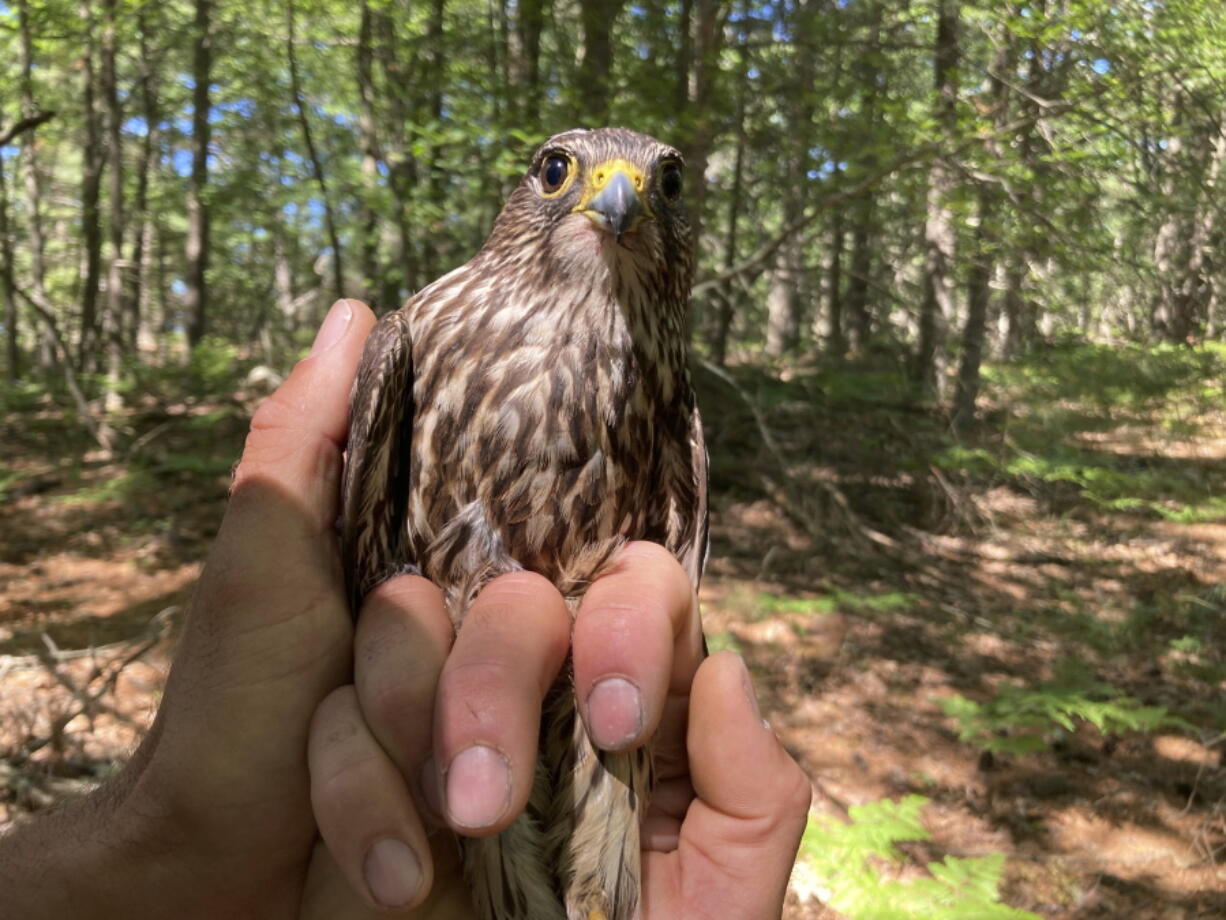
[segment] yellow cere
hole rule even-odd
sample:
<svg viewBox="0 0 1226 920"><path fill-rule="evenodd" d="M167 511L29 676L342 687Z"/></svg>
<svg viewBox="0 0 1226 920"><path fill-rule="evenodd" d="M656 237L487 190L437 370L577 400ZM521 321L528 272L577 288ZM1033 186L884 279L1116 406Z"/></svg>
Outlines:
<svg viewBox="0 0 1226 920"><path fill-rule="evenodd" d="M617 172L623 172L632 182L646 214L652 214L647 201L643 194L647 183L647 177L639 167L624 158L616 158L600 163L587 174L583 194L574 211L579 212L585 210L589 201L603 189Z"/></svg>

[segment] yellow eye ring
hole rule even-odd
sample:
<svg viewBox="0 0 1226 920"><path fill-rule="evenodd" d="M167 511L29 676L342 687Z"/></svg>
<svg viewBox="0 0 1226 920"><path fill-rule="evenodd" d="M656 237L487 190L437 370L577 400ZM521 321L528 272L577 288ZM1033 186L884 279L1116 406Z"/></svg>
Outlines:
<svg viewBox="0 0 1226 920"><path fill-rule="evenodd" d="M549 198L556 198L563 194L571 185L577 170L577 165L572 157L559 150L548 154L542 160L537 175L542 197Z"/></svg>

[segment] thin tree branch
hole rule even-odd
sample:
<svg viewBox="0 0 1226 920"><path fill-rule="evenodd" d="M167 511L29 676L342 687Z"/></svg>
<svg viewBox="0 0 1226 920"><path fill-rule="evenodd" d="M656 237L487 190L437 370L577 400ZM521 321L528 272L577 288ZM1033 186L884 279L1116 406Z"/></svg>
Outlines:
<svg viewBox="0 0 1226 920"><path fill-rule="evenodd" d="M20 120L7 129L0 131L0 146L5 146L22 134L35 129L55 117L56 112L52 110L38 113Z"/></svg>

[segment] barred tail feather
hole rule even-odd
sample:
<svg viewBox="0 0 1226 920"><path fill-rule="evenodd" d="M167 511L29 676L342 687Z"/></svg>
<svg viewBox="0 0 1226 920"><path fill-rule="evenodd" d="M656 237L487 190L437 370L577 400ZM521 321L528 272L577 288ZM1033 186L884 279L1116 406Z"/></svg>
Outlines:
<svg viewBox="0 0 1226 920"><path fill-rule="evenodd" d="M567 723L572 731L564 743L565 756L554 767L557 784L546 840L559 871L559 879L567 920L637 920L640 891L640 824L651 782L651 755L648 747L625 753L601 753L593 747L581 718L575 718L573 693L568 686L549 712L556 726ZM571 711L569 719L561 718L566 707Z"/></svg>
<svg viewBox="0 0 1226 920"><path fill-rule="evenodd" d="M478 917L482 920L562 920L563 914L545 856L544 835L538 823L530 813L525 813L504 831L496 836L478 839L462 838L464 873ZM538 786L544 777L538 770Z"/></svg>

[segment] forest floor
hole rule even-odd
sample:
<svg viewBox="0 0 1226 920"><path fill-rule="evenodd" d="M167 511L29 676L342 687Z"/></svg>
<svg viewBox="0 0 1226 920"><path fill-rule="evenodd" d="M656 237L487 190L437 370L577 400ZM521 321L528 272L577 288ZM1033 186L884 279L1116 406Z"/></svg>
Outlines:
<svg viewBox="0 0 1226 920"><path fill-rule="evenodd" d="M756 677L764 715L814 780L814 809L784 917L1012 917L998 901L1045 918L1177 920L1226 916L1226 401L1226 352L1204 349L1135 349L1069 345L988 370L982 424L957 438L939 414L912 402L896 362L887 355L854 365L817 363L780 374L755 366L697 373L712 459L712 553L701 601L711 644L742 651ZM124 418L125 459L102 461L44 395L24 390L4 393L0 449L0 829L97 782L121 765L151 721L172 654L174 635L217 524L255 395L175 397L156 379ZM235 370L222 364L198 389L213 393Z"/></svg>

